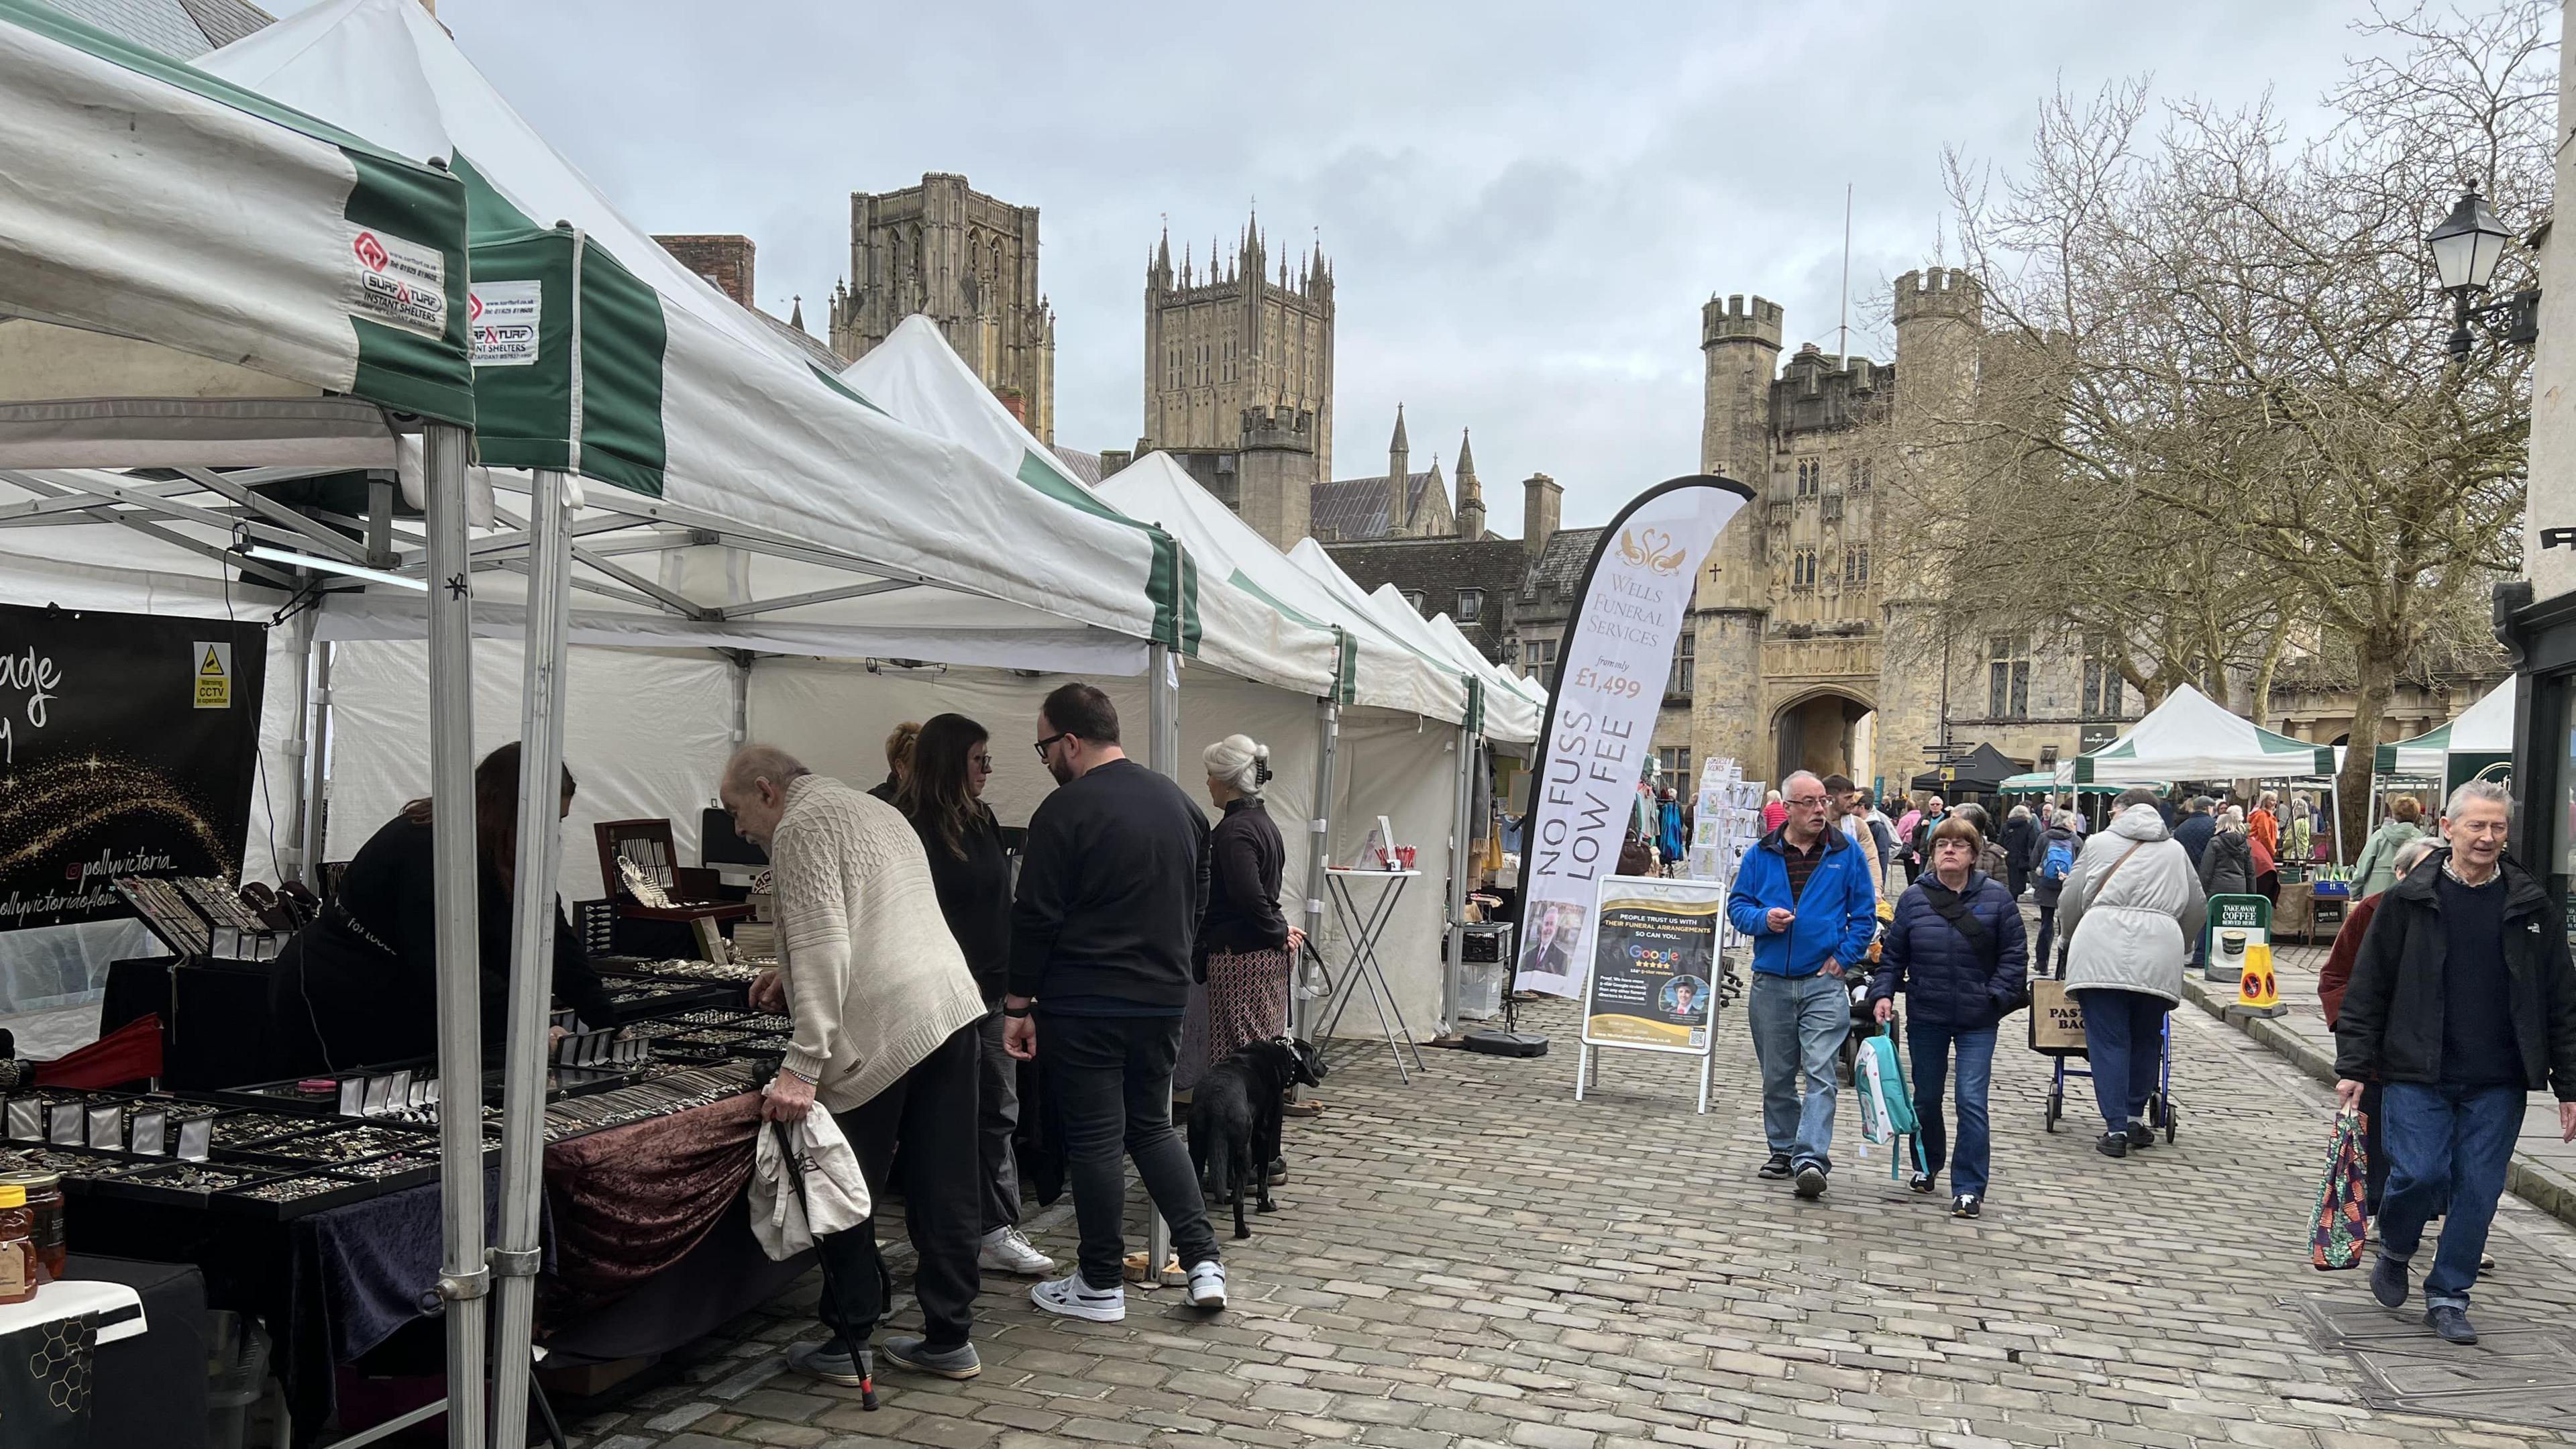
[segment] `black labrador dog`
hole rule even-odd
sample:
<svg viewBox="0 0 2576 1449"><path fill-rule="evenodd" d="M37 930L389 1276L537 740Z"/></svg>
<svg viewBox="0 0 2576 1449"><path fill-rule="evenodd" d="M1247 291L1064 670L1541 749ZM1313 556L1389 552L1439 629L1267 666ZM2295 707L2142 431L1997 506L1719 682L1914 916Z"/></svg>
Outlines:
<svg viewBox="0 0 2576 1449"><path fill-rule="evenodd" d="M1255 1191L1260 1213L1276 1211L1269 1194L1269 1164L1280 1156L1284 1097L1291 1084L1319 1085L1326 1070L1319 1051L1307 1043L1285 1036L1247 1044L1208 1072L1194 1088L1189 1121L1190 1149L1195 1173L1202 1185L1208 1183L1211 1161L1222 1169L1217 1185L1233 1204L1235 1238L1250 1237L1244 1209L1247 1186Z"/></svg>

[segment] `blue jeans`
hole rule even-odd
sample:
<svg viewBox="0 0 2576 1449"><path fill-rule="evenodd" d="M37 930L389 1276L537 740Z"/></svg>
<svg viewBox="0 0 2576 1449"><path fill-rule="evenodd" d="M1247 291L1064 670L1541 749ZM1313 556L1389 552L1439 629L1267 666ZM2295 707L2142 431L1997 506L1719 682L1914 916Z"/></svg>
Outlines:
<svg viewBox="0 0 2576 1449"><path fill-rule="evenodd" d="M1789 1154L1795 1169L1812 1164L1828 1172L1837 1098L1839 1053L1852 1025L1847 977L1819 972L1797 978L1755 972L1749 991L1747 1017L1763 1079L1764 1132L1771 1152Z"/></svg>
<svg viewBox="0 0 2576 1449"><path fill-rule="evenodd" d="M1946 1156L1955 1194L1985 1195L1988 1183L1990 1152L1988 1100L1992 1062L1998 1036L1997 1027L1962 1029L1918 1022L1909 1022L1912 1089L1926 1171L1936 1176L1945 1167L1945 1131L1942 1098L1953 1050L1957 1057L1956 1096L1958 1135L1955 1155Z"/></svg>
<svg viewBox="0 0 2576 1449"><path fill-rule="evenodd" d="M2383 1256L2404 1264L2413 1258L2428 1220L2437 1213L2446 1214L2433 1269L2422 1283L2426 1305L2466 1307L2526 1109L2527 1095L2520 1087L2472 1087L2390 1083L2383 1088L2381 1138L2390 1160L2390 1174L2378 1217Z"/></svg>
<svg viewBox="0 0 2576 1449"><path fill-rule="evenodd" d="M2171 1004L2160 996L2126 990L2098 988L2076 993L2083 1010L2087 1050L2098 1108L2109 1132L2119 1132L2142 1117L2148 1100L2157 1088L2162 1057L2162 1024Z"/></svg>

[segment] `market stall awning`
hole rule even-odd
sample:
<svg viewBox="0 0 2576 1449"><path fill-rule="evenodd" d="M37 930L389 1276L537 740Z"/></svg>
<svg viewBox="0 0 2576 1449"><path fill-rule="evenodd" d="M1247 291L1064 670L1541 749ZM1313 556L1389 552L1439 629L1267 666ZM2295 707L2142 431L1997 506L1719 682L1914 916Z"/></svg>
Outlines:
<svg viewBox="0 0 2576 1449"><path fill-rule="evenodd" d="M2333 777L2337 766L2335 747L2307 743L2264 729L2222 707L2189 685L2182 685L2111 745L2060 764L2056 773L2060 783L2144 784L2172 780L2276 779L2324 779Z"/></svg>
<svg viewBox="0 0 2576 1449"><path fill-rule="evenodd" d="M2059 783L2052 771L2035 771L2009 776L1997 787L1996 793L2004 795L2034 794L2039 795L2113 795L2131 787L2124 784L2090 784L2078 786ZM2166 782L2152 782L2156 788L2162 788Z"/></svg>
<svg viewBox="0 0 2576 1449"><path fill-rule="evenodd" d="M2006 780L2020 772L2020 764L2003 755L1988 743L1981 742L1967 756L1916 775L1909 784L1914 791L1995 793Z"/></svg>
<svg viewBox="0 0 2576 1449"><path fill-rule="evenodd" d="M2448 766L2452 756L2467 754L2482 756L2481 765L2512 756L2517 695L2516 678L2510 675L2453 719L2422 735L2377 746L2375 772L2448 781Z"/></svg>
<svg viewBox="0 0 2576 1449"><path fill-rule="evenodd" d="M1116 634L1194 651L1198 627L1192 570L1172 538L1125 518L1084 491L1002 470L968 448L896 421L757 317L684 268L527 125L416 0L326 0L201 60L206 70L306 107L389 149L445 159L468 189L473 230L477 357L487 465L576 470L640 497L635 504L602 503L655 523L813 550L874 571L895 588L927 585L979 594Z"/></svg>
<svg viewBox="0 0 2576 1449"><path fill-rule="evenodd" d="M1116 488L1098 488L1096 497L1123 515L1155 526L1177 538L1200 574L1200 659L1237 677L1320 697L1348 688L1349 659L1329 626L1242 586L1246 541L1266 552L1270 547L1183 473L1187 494L1157 487L1164 469L1180 471L1158 452L1122 471ZM897 325L885 340L839 374L842 381L899 421L961 446L1033 487L1066 496L1091 494L1040 440L1019 422L955 351L926 315L915 314Z"/></svg>
<svg viewBox="0 0 2576 1449"><path fill-rule="evenodd" d="M1103 481L1101 494L1132 516L1153 521L1177 535L1203 570L1203 599L1223 585L1331 641L1340 656L1339 685L1341 702L1396 710L1454 722L1465 718L1469 698L1461 673L1385 629L1372 611L1355 608L1322 587L1164 453L1158 450Z"/></svg>
<svg viewBox="0 0 2576 1449"><path fill-rule="evenodd" d="M40 327L57 326L144 342L250 369L314 390L310 398L284 400L339 427L387 430L386 410L470 426L476 421L466 338L466 196L458 179L311 116L82 24L35 0L0 0L0 318L16 318L8 347L36 347ZM0 439L35 437L72 449L104 431L190 429L190 399L41 398L0 400Z"/></svg>

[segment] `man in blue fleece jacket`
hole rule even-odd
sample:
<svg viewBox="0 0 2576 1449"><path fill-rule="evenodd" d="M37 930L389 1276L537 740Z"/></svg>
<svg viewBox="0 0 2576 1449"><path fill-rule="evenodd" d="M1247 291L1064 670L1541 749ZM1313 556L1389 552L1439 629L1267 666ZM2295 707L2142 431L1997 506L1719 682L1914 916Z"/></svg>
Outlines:
<svg viewBox="0 0 2576 1449"><path fill-rule="evenodd" d="M1764 1082L1764 1127L1771 1155L1759 1174L1772 1180L1794 1176L1797 1196L1813 1201L1826 1190L1836 1103L1838 1056L1852 1023L1847 973L1863 965L1876 928L1876 893L1864 855L1841 831L1828 828L1829 795L1817 776L1801 770L1780 786L1788 812L1781 827L1769 834L1740 862L1727 906L1731 925L1754 942L1754 974L1746 1010Z"/></svg>

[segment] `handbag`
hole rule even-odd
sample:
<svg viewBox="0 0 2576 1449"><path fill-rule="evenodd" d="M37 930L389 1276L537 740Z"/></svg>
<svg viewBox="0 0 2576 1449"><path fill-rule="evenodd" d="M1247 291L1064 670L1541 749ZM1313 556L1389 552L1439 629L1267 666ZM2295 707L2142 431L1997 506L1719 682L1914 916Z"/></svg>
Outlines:
<svg viewBox="0 0 2576 1449"><path fill-rule="evenodd" d="M2320 1271L2341 1271L2359 1265L2367 1240L2365 1117L2355 1109L2338 1112L2332 1131L2325 1175L2320 1185L2312 1217L2312 1265Z"/></svg>

